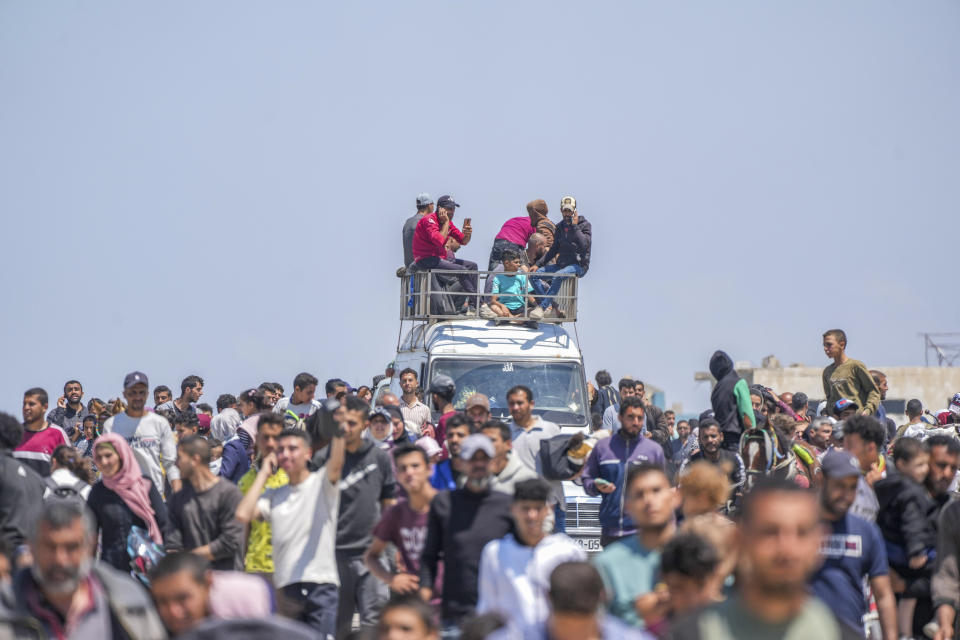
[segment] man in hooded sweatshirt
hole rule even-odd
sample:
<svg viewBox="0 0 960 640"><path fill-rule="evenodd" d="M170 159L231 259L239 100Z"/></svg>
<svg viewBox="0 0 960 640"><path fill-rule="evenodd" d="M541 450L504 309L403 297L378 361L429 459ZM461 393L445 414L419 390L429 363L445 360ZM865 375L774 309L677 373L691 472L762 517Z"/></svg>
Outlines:
<svg viewBox="0 0 960 640"><path fill-rule="evenodd" d="M754 414L748 385L735 371L732 359L723 350L717 350L710 359L709 369L717 382L711 394L711 403L715 418L720 425L723 436L722 448L735 453L739 448L740 437L744 430L752 428L754 423Z"/></svg>

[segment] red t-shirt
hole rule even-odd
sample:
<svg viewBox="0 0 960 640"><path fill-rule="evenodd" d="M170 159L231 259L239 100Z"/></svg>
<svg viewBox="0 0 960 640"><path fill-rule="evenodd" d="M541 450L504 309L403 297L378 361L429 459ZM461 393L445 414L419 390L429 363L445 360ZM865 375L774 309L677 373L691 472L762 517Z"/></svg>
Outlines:
<svg viewBox="0 0 960 640"><path fill-rule="evenodd" d="M50 424L45 428L39 431L24 430L21 442L14 450L13 456L32 468L43 476L49 476L51 472L51 459L53 451L60 445L70 445L69 441L63 429L56 425Z"/></svg>
<svg viewBox="0 0 960 640"><path fill-rule="evenodd" d="M418 261L426 257L437 257L443 259L447 259L447 251L445 244L448 237L453 237L458 243L463 244L464 235L451 220L447 236L443 235L440 231L440 226L436 212L424 217L418 222L413 236L412 249L415 261Z"/></svg>
<svg viewBox="0 0 960 640"><path fill-rule="evenodd" d="M408 573L418 574L420 566L420 559L427 533L428 512L420 513L412 509L406 500L402 500L384 512L380 520L373 530L373 537L392 543L397 547L404 565L403 570ZM433 586L435 595L441 593L442 585L442 564L438 569L436 582Z"/></svg>

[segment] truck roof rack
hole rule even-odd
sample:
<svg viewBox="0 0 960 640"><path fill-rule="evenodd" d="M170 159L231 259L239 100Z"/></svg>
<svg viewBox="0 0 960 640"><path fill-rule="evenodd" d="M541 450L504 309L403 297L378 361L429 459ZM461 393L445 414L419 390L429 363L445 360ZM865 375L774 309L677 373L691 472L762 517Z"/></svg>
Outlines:
<svg viewBox="0 0 960 640"><path fill-rule="evenodd" d="M411 270L401 275L401 321L413 321L432 322L446 320L463 320L466 316L461 310L468 306L479 309L491 296L483 290L488 281L492 284L492 278L503 271L441 270ZM542 274L545 284L549 285L549 279L562 278L558 293L553 297L554 313L539 321L554 323L576 322L577 316L577 292L578 278L573 274ZM468 293L459 286L456 277L463 274L478 275L478 293ZM525 305L523 317L517 316L516 320L530 320L529 313L532 309ZM532 296L538 300L542 297L533 292ZM541 274L529 274L528 277L536 277Z"/></svg>

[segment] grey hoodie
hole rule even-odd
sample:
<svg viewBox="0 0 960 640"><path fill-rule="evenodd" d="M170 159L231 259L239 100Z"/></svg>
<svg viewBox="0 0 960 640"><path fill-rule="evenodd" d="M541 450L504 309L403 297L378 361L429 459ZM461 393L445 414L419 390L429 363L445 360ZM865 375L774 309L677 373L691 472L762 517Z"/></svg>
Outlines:
<svg viewBox="0 0 960 640"><path fill-rule="evenodd" d="M522 481L539 477L536 473L521 463L511 451L507 457L507 463L500 473L491 477L490 488L495 491L506 493L512 496L514 493L516 484Z"/></svg>

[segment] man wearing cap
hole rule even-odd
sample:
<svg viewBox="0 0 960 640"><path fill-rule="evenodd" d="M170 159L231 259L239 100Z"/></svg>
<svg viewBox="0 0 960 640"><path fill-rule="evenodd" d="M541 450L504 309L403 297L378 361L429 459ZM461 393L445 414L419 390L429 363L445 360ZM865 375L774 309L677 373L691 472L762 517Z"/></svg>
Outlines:
<svg viewBox="0 0 960 640"><path fill-rule="evenodd" d="M576 200L569 195L561 199L561 212L563 219L557 227L554 241L548 252L540 258L531 270L541 273L573 274L582 278L589 269L592 239L592 228L590 223L577 212ZM549 288L539 278L532 281L541 283L537 293L546 294L540 302L540 311L535 310L530 315L535 319L540 319L553 304L553 298L558 293L564 278L548 278ZM557 263L549 264L555 257Z"/></svg>
<svg viewBox="0 0 960 640"><path fill-rule="evenodd" d="M440 414L435 433L436 440L443 446L446 442L447 430L447 421L457 413L452 401L457 390L453 379L446 375L441 374L434 377L428 390L431 396L434 409ZM441 459L446 459L446 455Z"/></svg>
<svg viewBox="0 0 960 640"><path fill-rule="evenodd" d="M439 559L443 560L444 577L442 591L441 621L445 637L455 629L464 618L474 613L478 600L478 575L483 546L514 531L514 525L510 514L511 496L490 489L490 462L494 455L494 448L489 438L481 434L472 434L463 441L460 455L467 478L464 488L437 494L431 503L427 523L427 534L422 554L419 574L420 594L428 602L434 597L430 585L435 584Z"/></svg>
<svg viewBox="0 0 960 640"><path fill-rule="evenodd" d="M838 420L844 420L857 414L859 408L857 403L847 398L841 398L833 404L833 415Z"/></svg>
<svg viewBox="0 0 960 640"><path fill-rule="evenodd" d="M479 393L475 393L466 400L464 411L474 426L472 431L476 432L480 430L484 424L488 422L491 416L489 399L486 395Z"/></svg>
<svg viewBox="0 0 960 640"><path fill-rule="evenodd" d="M539 199L526 204L528 215L508 219L502 226L495 238L489 259L488 271L492 271L502 260L503 251L512 251L522 255L531 236L535 233L538 223L547 216L547 206L545 200Z"/></svg>
<svg viewBox="0 0 960 640"><path fill-rule="evenodd" d="M442 196L437 203L437 211L424 216L416 225L412 246L414 261L419 270L444 270L457 271L476 270L476 265L459 259L450 260L448 256L447 239L452 238L460 245L468 245L472 234L472 227L469 222L465 222L463 231L457 228L452 219L456 208L460 206L449 196ZM465 293L477 293L477 274L463 273L455 275ZM475 306L475 300L469 296L465 296L470 307ZM463 296L457 301L456 308L462 307Z"/></svg>
<svg viewBox="0 0 960 640"><path fill-rule="evenodd" d="M177 447L173 432L167 420L155 412L146 412L145 408L148 392L148 380L146 375L136 370L125 377L123 395L127 405L125 412L111 417L103 425L103 433L117 433L126 439L138 457L142 472L150 477L154 485L159 490L164 487L164 474L174 493L181 489L180 471L176 465Z"/></svg>
<svg viewBox="0 0 960 640"><path fill-rule="evenodd" d="M403 263L403 270L412 265L414 261L413 248L413 241L416 228L422 218L433 213L434 209L434 202L431 196L427 193L420 193L416 199L416 213L405 221L402 231L402 238L404 262Z"/></svg>
<svg viewBox="0 0 960 640"><path fill-rule="evenodd" d="M842 624L863 637L863 617L868 611L862 585L867 577L877 605L883 638L889 640L897 639L896 604L890 582L885 546L881 533L876 525L849 512L857 494L858 483L861 475L859 461L846 451L831 450L824 455L822 461L823 477L820 498L821 518L828 528L820 546L823 564L811 579L812 590L834 613Z"/></svg>

